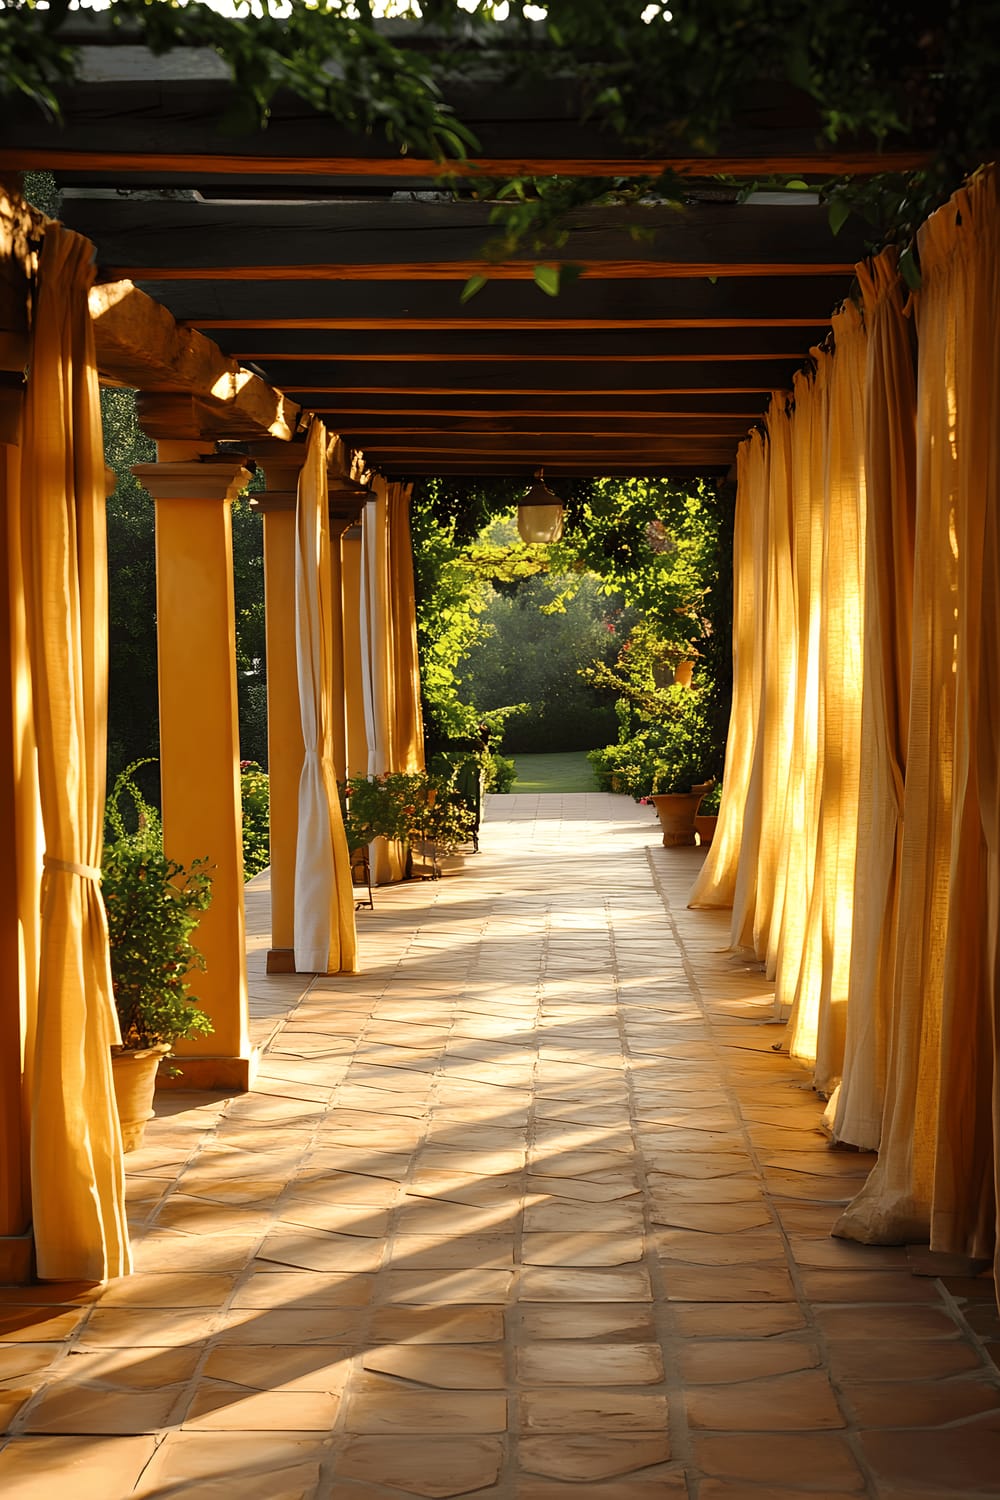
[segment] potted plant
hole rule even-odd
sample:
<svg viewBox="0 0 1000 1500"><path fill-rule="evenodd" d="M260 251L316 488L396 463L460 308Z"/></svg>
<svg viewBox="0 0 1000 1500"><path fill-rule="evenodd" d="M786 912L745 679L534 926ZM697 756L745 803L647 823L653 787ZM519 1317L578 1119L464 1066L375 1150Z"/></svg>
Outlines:
<svg viewBox="0 0 1000 1500"><path fill-rule="evenodd" d="M648 754L644 769L649 781L647 798L655 808L662 827L664 846L695 845L695 816L702 797L713 783L709 773L713 755L712 733L699 688L677 683L662 691L662 717L646 731Z"/></svg>
<svg viewBox="0 0 1000 1500"><path fill-rule="evenodd" d="M345 826L353 867L355 852L365 850L374 839L382 837L398 841L428 858L433 876L440 874L439 855L450 855L473 835L475 815L458 794L453 783L453 774L430 775L426 772L408 773L395 772L371 777L351 776L340 787Z"/></svg>
<svg viewBox="0 0 1000 1500"><path fill-rule="evenodd" d="M125 1152L140 1146L146 1122L151 1116L157 1070L178 1039L211 1032L212 1024L190 995L187 977L192 970L204 969L204 958L190 938L211 898L211 878L206 860L196 860L187 868L164 855L159 814L144 799L134 780L135 769L147 762L136 762L118 776L107 806L108 833L102 863L102 889L108 924L112 980L122 1042L112 1049L112 1066ZM120 804L124 794L132 798L136 827L128 830Z"/></svg>
<svg viewBox="0 0 1000 1500"><path fill-rule="evenodd" d="M439 878L445 868L452 870L460 868L463 862L457 852L463 844L473 843L474 848L478 848L479 799L471 800L463 774L467 763L457 765L445 774L426 776L426 792L414 798L415 804L409 835L411 845L430 865L431 878Z"/></svg>

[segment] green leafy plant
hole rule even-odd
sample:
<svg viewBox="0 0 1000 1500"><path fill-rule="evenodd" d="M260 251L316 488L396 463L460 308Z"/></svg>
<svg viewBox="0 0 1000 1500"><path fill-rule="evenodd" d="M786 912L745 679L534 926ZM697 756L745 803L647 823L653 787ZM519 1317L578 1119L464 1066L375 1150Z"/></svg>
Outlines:
<svg viewBox="0 0 1000 1500"><path fill-rule="evenodd" d="M456 793L453 774L387 773L373 777L351 776L339 786L349 849L363 848L380 836L412 844L418 841L433 843L439 852L451 852L471 837L475 816Z"/></svg>
<svg viewBox="0 0 1000 1500"><path fill-rule="evenodd" d="M200 917L210 904L212 882L207 859L198 859L188 867L166 857L162 845L162 829L156 809L145 801L133 777L142 761L127 766L116 779L107 807L108 834L102 864L102 887L108 925L114 994L124 1049L142 1049L213 1031L212 1023L189 993L188 974L205 967L204 958L191 939ZM127 827L121 799L129 798L135 827Z"/></svg>
<svg viewBox="0 0 1000 1500"><path fill-rule="evenodd" d="M699 815L717 816L721 807L722 785L721 781L715 781L702 798L698 810Z"/></svg>
<svg viewBox="0 0 1000 1500"><path fill-rule="evenodd" d="M269 779L267 774L255 761L242 761L240 765L241 778L242 828L244 876L248 880L268 866L269 859Z"/></svg>
<svg viewBox="0 0 1000 1500"><path fill-rule="evenodd" d="M514 759L498 754L488 753L485 774L484 792L502 794L512 792L516 779L516 768Z"/></svg>
<svg viewBox="0 0 1000 1500"><path fill-rule="evenodd" d="M625 793L639 800L664 792L687 791L711 778L714 772L716 747L707 710L705 689L672 684L666 688L654 690L658 712L634 732L621 738L617 744L588 754L603 789Z"/></svg>

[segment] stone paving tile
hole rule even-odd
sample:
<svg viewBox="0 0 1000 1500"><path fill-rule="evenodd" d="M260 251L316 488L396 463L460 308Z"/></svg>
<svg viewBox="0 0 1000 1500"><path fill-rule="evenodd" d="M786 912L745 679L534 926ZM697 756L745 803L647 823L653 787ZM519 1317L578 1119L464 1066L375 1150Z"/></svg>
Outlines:
<svg viewBox="0 0 1000 1500"><path fill-rule="evenodd" d="M829 1237L834 1218L870 1170L870 1156L828 1150L804 1071L774 1050L773 991L746 959L726 952L727 915L685 909L700 851L662 849L651 816L622 797L495 798L480 853L460 878L383 889L359 920L364 973L267 985L261 900L254 894L254 1024L278 1027L250 1096L164 1095L144 1146L127 1161L138 1274L107 1286L0 1290L0 1494L13 1500L50 1500L68 1480L77 1500L377 1500L474 1494L485 1500L782 1500L862 1494L868 1500L996 1500L1000 1455L1000 1327L991 1282L965 1263L933 1264L915 1248L859 1246Z"/></svg>

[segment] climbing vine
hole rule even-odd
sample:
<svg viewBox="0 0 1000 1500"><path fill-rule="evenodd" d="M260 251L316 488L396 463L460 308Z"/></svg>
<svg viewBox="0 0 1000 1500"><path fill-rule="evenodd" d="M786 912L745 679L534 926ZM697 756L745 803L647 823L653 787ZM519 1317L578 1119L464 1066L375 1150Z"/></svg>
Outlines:
<svg viewBox="0 0 1000 1500"><path fill-rule="evenodd" d="M372 0L247 0L231 15L178 0L116 0L98 17L87 17L65 0L9 0L0 13L0 94L9 106L27 101L58 118L61 92L78 75L80 42L137 40L159 54L178 46L207 46L226 62L233 82L225 128L236 130L265 126L277 93L285 89L342 125L442 162L475 154L479 143L447 102L448 81L483 71L520 82L535 77L571 90L581 120L592 122L637 157L712 151L747 106L814 113L820 135L830 145L864 139L888 146L901 141L927 146L928 162L919 172L862 179L836 178L820 183L834 230L855 210L872 224L872 241L908 240L927 212L994 151L1000 132L1000 0L916 0L826 0L821 7L785 0L552 0L544 5L464 0L396 0L382 21ZM625 179L519 177L501 184L446 176L441 186L493 203L497 257L521 251L559 256L568 210L588 204L685 201L692 179L652 172ZM573 270L540 264L535 278L542 291L555 295ZM478 276L465 292L472 296L483 280Z"/></svg>

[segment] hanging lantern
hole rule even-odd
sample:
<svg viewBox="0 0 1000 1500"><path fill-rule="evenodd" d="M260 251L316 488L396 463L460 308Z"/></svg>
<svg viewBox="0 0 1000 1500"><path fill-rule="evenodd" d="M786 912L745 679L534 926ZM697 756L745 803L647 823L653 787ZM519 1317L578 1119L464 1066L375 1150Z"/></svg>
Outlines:
<svg viewBox="0 0 1000 1500"><path fill-rule="evenodd" d="M561 538L563 529L563 506L561 500L543 483L543 472L541 468L536 474L533 484L524 497L518 504L518 531L523 542L531 544L541 544L555 542Z"/></svg>

